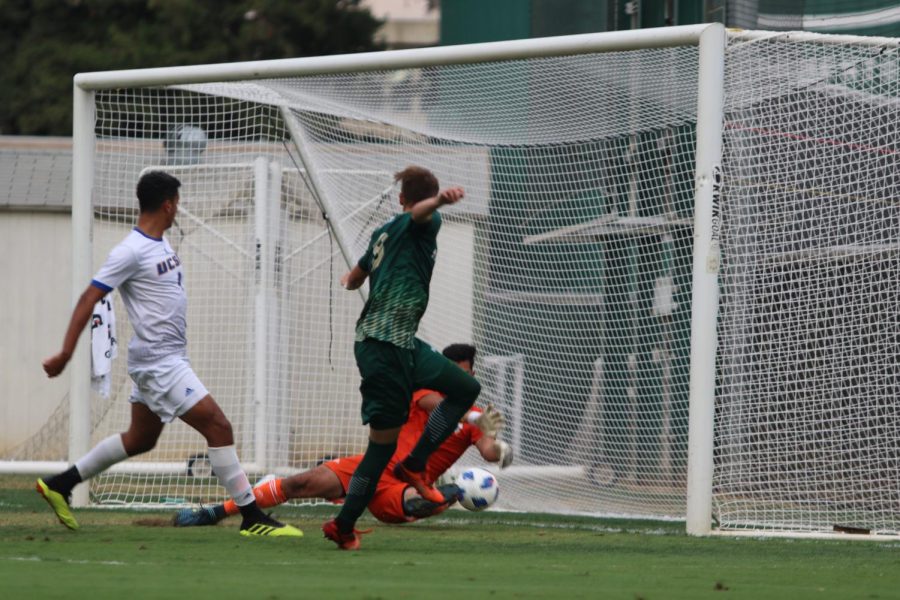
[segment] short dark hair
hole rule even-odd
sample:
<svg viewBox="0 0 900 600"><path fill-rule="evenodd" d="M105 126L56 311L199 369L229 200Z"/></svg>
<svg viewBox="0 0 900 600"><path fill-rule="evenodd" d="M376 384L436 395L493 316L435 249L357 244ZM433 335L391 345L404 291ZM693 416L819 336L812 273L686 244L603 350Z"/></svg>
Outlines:
<svg viewBox="0 0 900 600"><path fill-rule="evenodd" d="M414 204L420 201L437 195L439 188L439 184L435 175L429 170L423 167L415 166L409 166L394 175L395 182L401 182L401 191L407 204Z"/></svg>
<svg viewBox="0 0 900 600"><path fill-rule="evenodd" d="M474 366L476 351L475 346L468 344L458 343L456 344L452 344L444 348L442 352L445 357L454 362L468 361Z"/></svg>
<svg viewBox="0 0 900 600"><path fill-rule="evenodd" d="M181 184L177 178L163 171L150 171L141 176L136 187L136 192L141 213L149 213L156 212L165 201L176 197Z"/></svg>

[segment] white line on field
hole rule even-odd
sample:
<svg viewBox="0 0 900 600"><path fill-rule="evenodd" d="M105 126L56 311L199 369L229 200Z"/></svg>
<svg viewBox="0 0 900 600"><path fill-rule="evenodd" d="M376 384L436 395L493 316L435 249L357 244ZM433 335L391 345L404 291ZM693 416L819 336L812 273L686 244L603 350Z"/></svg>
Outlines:
<svg viewBox="0 0 900 600"><path fill-rule="evenodd" d="M586 523L582 524L572 523L555 523L512 520L499 518L491 519L486 518L474 519L457 518L451 519L431 518L427 522L452 525L456 524L473 525L499 525L545 529L580 530L608 533L637 533L649 535L659 535L663 536L680 534L679 532L658 528L622 527L616 527L593 525Z"/></svg>
<svg viewBox="0 0 900 600"><path fill-rule="evenodd" d="M124 566L134 564L152 564L150 563L129 563L121 561L95 561L85 560L63 559L44 559L40 557L32 556L28 557L14 556L9 557L0 557L0 560L27 562L48 562L74 564L92 564L118 566Z"/></svg>
<svg viewBox="0 0 900 600"><path fill-rule="evenodd" d="M158 564L149 562L139 562L133 563L121 561L96 561L68 559L46 559L35 556L12 556L10 557L0 557L0 560L23 562L37 562L62 563L84 565L89 564L98 565L121 566L142 565L142 566ZM297 561L289 561L269 562L268 565L273 566L287 566L294 567L309 564L299 560Z"/></svg>

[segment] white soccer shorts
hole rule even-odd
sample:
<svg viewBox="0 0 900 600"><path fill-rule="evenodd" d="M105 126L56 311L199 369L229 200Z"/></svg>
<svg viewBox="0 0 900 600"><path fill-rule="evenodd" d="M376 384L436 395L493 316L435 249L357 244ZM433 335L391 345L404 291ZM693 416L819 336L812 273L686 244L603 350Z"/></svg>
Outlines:
<svg viewBox="0 0 900 600"><path fill-rule="evenodd" d="M169 423L189 410L209 393L192 369L189 360L185 357L176 357L149 367L141 367L128 370L133 382L133 390L129 400L133 403L142 403L158 416L163 423Z"/></svg>

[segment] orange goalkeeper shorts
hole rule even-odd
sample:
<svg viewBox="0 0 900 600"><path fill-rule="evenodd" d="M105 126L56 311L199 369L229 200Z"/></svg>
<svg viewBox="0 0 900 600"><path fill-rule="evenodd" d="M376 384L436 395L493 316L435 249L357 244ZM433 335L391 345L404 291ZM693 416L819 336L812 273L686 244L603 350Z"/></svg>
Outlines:
<svg viewBox="0 0 900 600"><path fill-rule="evenodd" d="M405 516L403 508L403 501L404 491L409 485L395 478L392 473L384 471L377 486L375 494L367 506L372 515L381 522L394 524L414 521L415 519ZM361 455L335 459L322 464L336 474L340 481L345 494L352 476L362 459Z"/></svg>

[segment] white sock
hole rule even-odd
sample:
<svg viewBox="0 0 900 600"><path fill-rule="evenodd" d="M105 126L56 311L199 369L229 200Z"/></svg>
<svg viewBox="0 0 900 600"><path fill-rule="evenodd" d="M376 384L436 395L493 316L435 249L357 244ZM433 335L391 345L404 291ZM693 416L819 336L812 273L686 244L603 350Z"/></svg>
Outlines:
<svg viewBox="0 0 900 600"><path fill-rule="evenodd" d="M234 445L224 447L208 448L209 459L213 471L220 483L228 492L238 506L245 506L253 502L255 498L247 476L241 466Z"/></svg>
<svg viewBox="0 0 900 600"><path fill-rule="evenodd" d="M117 433L104 439L95 446L85 455L76 461L75 465L83 481L85 481L128 457L122 441L121 434Z"/></svg>

